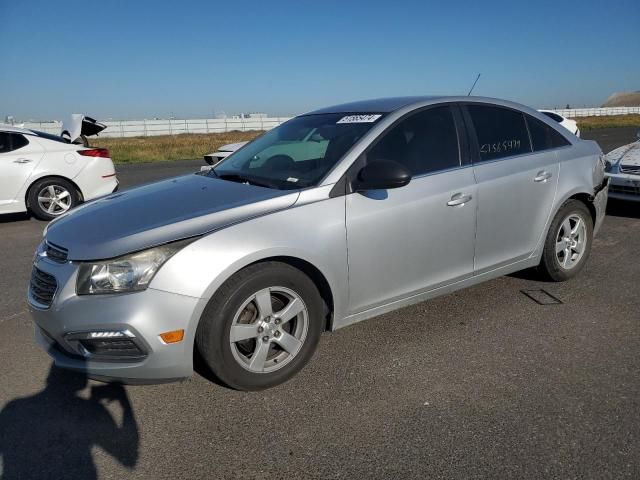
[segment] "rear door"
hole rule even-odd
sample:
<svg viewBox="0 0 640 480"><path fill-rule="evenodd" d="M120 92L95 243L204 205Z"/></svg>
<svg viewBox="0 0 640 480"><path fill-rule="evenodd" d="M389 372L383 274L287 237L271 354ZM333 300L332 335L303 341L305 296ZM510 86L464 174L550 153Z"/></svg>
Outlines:
<svg viewBox="0 0 640 480"><path fill-rule="evenodd" d="M346 214L350 300L350 313L356 313L472 276L473 268L476 210L476 187L472 169L466 162L466 149L461 148L459 139L465 139L454 120L457 111L449 106L436 106L409 115L400 120L386 132L363 155L354 166L356 170L371 160L393 160L403 164L412 172L412 178L409 184L401 188L352 193L346 196Z"/></svg>
<svg viewBox="0 0 640 480"><path fill-rule="evenodd" d="M558 184L559 162L553 150L534 151L524 112L508 108L487 104L468 103L465 107L465 119L471 133L472 155L474 159L474 171L478 186L478 211L475 256L475 273L479 274L529 257L533 252L541 236L550 213Z"/></svg>
<svg viewBox="0 0 640 480"><path fill-rule="evenodd" d="M15 203L16 196L30 176L32 171L42 157L43 153L42 147L30 137L14 132L0 132L0 208L5 207L10 211L10 204Z"/></svg>

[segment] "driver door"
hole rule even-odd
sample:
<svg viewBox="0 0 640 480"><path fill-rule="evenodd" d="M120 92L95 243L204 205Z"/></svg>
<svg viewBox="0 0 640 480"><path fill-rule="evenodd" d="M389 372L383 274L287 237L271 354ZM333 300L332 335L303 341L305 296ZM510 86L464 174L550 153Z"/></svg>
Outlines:
<svg viewBox="0 0 640 480"><path fill-rule="evenodd" d="M454 118L454 111L451 106L436 106L412 114L400 120L364 153L363 165L368 160L393 160L403 164L413 174L410 183L402 188L354 193L346 196L346 217L349 273L349 314L354 314L470 277L473 273L475 240L477 189L472 169L462 157L459 138L463 133Z"/></svg>

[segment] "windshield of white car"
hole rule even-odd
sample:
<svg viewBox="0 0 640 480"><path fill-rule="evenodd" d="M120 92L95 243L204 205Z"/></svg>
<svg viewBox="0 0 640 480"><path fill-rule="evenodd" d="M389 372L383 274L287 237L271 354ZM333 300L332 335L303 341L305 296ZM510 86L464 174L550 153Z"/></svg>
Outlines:
<svg viewBox="0 0 640 480"><path fill-rule="evenodd" d="M552 112L544 111L540 113L542 113L548 117L559 123L562 123L564 119L564 118L559 115Z"/></svg>
<svg viewBox="0 0 640 480"><path fill-rule="evenodd" d="M311 115L297 117L266 133L220 162L208 175L226 180L280 189L299 189L315 185L331 170L350 148L382 118L382 114L369 114L340 113Z"/></svg>

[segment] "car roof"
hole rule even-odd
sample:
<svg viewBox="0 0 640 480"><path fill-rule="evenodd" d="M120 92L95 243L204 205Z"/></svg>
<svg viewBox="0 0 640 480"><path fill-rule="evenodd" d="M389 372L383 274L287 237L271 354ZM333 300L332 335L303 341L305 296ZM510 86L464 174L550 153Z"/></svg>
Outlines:
<svg viewBox="0 0 640 480"><path fill-rule="evenodd" d="M523 111L533 112L534 110L524 105L509 101L495 98L471 96L408 96L404 97L393 97L372 99L340 104L312 111L304 115L309 115L335 113L390 113L406 107L419 106L431 103L450 102L486 103L514 108Z"/></svg>
<svg viewBox="0 0 640 480"><path fill-rule="evenodd" d="M434 96L407 96L405 97L393 97L364 100L335 105L319 109L308 113L309 114L342 113L348 112L371 113L389 113L411 104L432 100L439 98Z"/></svg>
<svg viewBox="0 0 640 480"><path fill-rule="evenodd" d="M25 128L19 127L13 125L5 124L0 123L0 131L18 133L31 135L35 134L30 130Z"/></svg>

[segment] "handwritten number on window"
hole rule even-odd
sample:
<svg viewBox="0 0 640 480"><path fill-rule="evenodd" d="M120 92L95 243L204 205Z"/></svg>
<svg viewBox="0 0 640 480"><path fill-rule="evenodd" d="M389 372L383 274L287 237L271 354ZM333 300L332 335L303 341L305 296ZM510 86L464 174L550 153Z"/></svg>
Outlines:
<svg viewBox="0 0 640 480"><path fill-rule="evenodd" d="M480 152L484 154L499 153L507 152L515 150L519 150L521 146L521 141L517 139L512 139L508 140L499 141L494 143L486 143L482 144L480 148Z"/></svg>

